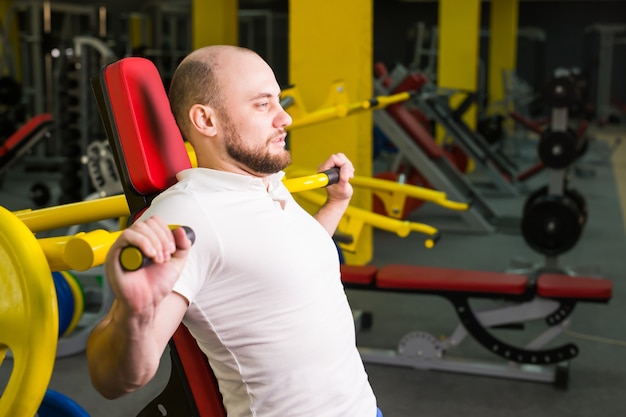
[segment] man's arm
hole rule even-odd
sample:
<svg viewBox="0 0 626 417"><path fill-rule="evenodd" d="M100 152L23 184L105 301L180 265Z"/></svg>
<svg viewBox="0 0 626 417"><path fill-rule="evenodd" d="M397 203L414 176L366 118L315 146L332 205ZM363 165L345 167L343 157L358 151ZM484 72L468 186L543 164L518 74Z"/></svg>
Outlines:
<svg viewBox="0 0 626 417"><path fill-rule="evenodd" d="M150 381L156 372L159 362L167 343L180 323L187 308L187 299L171 291L183 268L188 248L192 245L181 228L171 231L159 218L151 218L144 222L138 222L122 233L107 255L106 271L115 299L108 315L93 329L87 344L87 357L90 375L94 386L105 398L116 398L140 388ZM133 244L152 260L152 264L133 272L124 271L119 264L119 254L122 248Z"/></svg>
<svg viewBox="0 0 626 417"><path fill-rule="evenodd" d="M326 202L314 216L319 223L324 227L331 236L335 233L338 224L348 206L353 193L353 189L349 181L354 175L354 168L350 160L342 153L330 155L330 158L317 168L321 172L334 167L340 167L340 175L338 183L327 187L328 197Z"/></svg>

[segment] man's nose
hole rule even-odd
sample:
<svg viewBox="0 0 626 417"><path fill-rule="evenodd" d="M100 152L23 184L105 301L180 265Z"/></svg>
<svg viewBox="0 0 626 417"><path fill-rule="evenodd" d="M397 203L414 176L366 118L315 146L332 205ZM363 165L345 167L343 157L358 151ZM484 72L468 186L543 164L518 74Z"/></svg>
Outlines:
<svg viewBox="0 0 626 417"><path fill-rule="evenodd" d="M286 127L292 124L292 117L281 107L277 116L275 120L276 120L277 127Z"/></svg>

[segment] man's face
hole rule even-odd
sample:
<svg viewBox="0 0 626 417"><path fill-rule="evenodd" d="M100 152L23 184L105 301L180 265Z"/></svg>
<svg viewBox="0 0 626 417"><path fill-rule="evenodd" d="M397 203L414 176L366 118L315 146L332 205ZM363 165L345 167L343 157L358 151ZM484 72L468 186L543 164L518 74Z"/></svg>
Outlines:
<svg viewBox="0 0 626 417"><path fill-rule="evenodd" d="M255 174L265 175L277 172L285 168L290 162L290 153L285 148L286 128L291 122L291 118L280 105L280 88L270 67L259 56L248 54L238 54L225 63L221 76L223 100L223 107L219 112L221 133L228 156L245 170Z"/></svg>
<svg viewBox="0 0 626 417"><path fill-rule="evenodd" d="M240 131L230 117L223 113L222 117L224 141L227 153L232 159L248 168L249 170L259 174L272 174L284 169L290 164L291 160L290 152L283 148L275 150L272 148L277 146L273 144L277 139L277 135L272 135L268 137L264 143L252 144L245 141L241 136ZM279 139L284 143L284 139Z"/></svg>

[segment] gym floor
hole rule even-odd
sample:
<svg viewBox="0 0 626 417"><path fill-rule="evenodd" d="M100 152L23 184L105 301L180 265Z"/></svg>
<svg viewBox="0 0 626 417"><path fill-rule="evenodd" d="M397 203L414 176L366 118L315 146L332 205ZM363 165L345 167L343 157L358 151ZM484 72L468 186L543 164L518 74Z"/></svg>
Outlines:
<svg viewBox="0 0 626 417"><path fill-rule="evenodd" d="M626 252L626 146L614 146L626 132L625 128L605 127L592 130L593 140L587 153L578 163L579 172L588 174L574 176L571 184L587 199L589 217L581 239L573 249L560 257L560 264L582 275L608 277L613 283L613 297L609 304L581 303L576 306L570 328L556 341L576 343L581 353L569 363L569 389L560 390L548 384L378 365L366 364L371 383L386 417L437 416L526 416L541 417L602 415L606 417L623 416L626 410L623 394L626 384L626 367L622 366L626 347L626 330L621 319L626 315L626 283L623 257ZM401 238L386 232L375 231L373 265L396 263L501 272L524 266L538 266L544 259L527 246L519 232L508 230L491 234L445 233L435 248L428 250L423 247L423 236L416 234ZM457 322L453 307L441 298L423 295L404 295L348 290L348 297L353 308L371 312L374 318L372 328L357 335L359 345L394 349L404 335L417 329L437 336L450 334ZM118 400L109 401L100 397L90 385L84 353L57 359L49 387L74 399L94 417L134 416L165 387L169 373L169 356L165 354L156 378L144 389ZM29 187L21 176L7 175L0 190L0 204L12 210L28 207L24 189ZM490 197L489 202L505 217L519 217L525 196L504 198ZM493 356L471 341L459 353L468 360L491 360ZM542 174L531 180L530 191L546 183L547 177ZM6 372L7 359L0 370L0 387ZM420 222L420 209L410 218ZM521 166L531 162L520 157Z"/></svg>

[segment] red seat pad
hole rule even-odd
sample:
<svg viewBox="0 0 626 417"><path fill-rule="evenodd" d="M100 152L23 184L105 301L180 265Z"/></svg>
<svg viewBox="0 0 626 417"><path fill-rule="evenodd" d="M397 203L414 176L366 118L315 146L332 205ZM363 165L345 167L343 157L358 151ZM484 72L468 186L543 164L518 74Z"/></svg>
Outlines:
<svg viewBox="0 0 626 417"><path fill-rule="evenodd" d="M368 265L364 266L345 265L340 265L341 271L341 279L343 283L351 284L366 285L373 283L378 269L377 267Z"/></svg>
<svg viewBox="0 0 626 417"><path fill-rule="evenodd" d="M539 276L536 283L538 295L543 297L552 298L565 298L576 299L599 300L609 300L612 295L612 282L606 279L586 277L578 277L561 274L546 273Z"/></svg>
<svg viewBox="0 0 626 417"><path fill-rule="evenodd" d="M521 295L527 290L528 278L524 275L479 271L431 267L400 265L389 265L380 269L377 275L377 287L391 289L424 290L450 292L465 292Z"/></svg>

